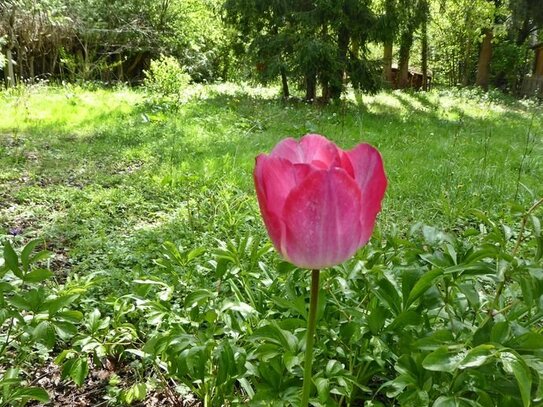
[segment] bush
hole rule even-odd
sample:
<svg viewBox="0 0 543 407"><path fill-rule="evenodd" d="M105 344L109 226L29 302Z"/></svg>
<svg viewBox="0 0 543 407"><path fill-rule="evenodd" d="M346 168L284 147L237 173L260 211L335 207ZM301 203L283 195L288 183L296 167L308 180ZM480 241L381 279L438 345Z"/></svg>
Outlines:
<svg viewBox="0 0 543 407"><path fill-rule="evenodd" d="M144 86L151 94L151 101L166 101L173 102L178 101L183 91L187 86L190 80L190 77L179 63L176 58L169 56L161 55L159 59L151 61L149 70L144 71L145 75Z"/></svg>

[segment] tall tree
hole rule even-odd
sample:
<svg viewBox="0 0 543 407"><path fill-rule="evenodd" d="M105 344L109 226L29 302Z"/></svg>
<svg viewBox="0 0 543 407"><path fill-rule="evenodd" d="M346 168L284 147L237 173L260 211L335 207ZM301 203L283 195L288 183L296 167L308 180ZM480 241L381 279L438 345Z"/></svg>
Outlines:
<svg viewBox="0 0 543 407"><path fill-rule="evenodd" d="M426 0L417 0L415 1L401 1L401 6L404 14L402 17L402 24L400 37L400 41L398 75L398 87L401 88L408 86L409 62L411 49L414 41L414 33L428 17L428 5Z"/></svg>
<svg viewBox="0 0 543 407"><path fill-rule="evenodd" d="M501 0L488 0L488 1L493 9L493 15L489 22L488 26L482 29L482 42L480 48L479 57L477 67L476 85L486 90L488 89L490 77L490 66L492 55L492 44L494 37L494 27L492 26L499 24L499 9L501 5Z"/></svg>
<svg viewBox="0 0 543 407"><path fill-rule="evenodd" d="M240 31L244 43L248 44L245 48L257 69L260 79L264 81L273 79L281 75L283 86L283 95L286 96L286 73L297 83L303 83L306 101L316 101L319 84L322 90L322 100L326 102L331 98L338 99L344 90L345 80L348 76L355 87L367 90L377 89L376 73L366 56L366 44L374 35L374 15L369 6L371 0L344 0L337 2L326 0L313 1L301 0L286 1L278 0L226 0L225 8L228 21Z"/></svg>

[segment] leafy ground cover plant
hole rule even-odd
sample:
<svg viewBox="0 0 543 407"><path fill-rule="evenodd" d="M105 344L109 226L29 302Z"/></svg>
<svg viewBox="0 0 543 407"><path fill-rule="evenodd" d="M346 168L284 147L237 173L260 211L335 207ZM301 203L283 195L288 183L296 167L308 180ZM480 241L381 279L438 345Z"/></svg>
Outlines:
<svg viewBox="0 0 543 407"><path fill-rule="evenodd" d="M91 281L90 277L86 279L87 284L66 285L47 284L53 278L53 272L47 268L40 267L50 254L47 250L35 251L43 242L39 240L34 240L25 245L19 255L7 239L3 244L3 255L0 264L0 323L2 335L0 335L0 364L3 368L0 378L0 385L2 389L0 396L0 406L23 405L30 400L45 402L49 401L48 392L34 384L37 378L33 376L33 368L40 363L46 363L54 348L64 346L76 333L83 316L79 310L71 309L74 303L85 291ZM69 375L75 377L74 369L70 369Z"/></svg>

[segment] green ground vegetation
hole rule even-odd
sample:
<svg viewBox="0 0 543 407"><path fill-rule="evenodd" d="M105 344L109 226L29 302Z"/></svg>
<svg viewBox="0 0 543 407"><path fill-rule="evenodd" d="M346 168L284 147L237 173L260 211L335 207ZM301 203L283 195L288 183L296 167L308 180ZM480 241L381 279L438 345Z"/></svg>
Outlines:
<svg viewBox="0 0 543 407"><path fill-rule="evenodd" d="M73 279L96 274L97 280L77 309L102 350L86 348L69 334L57 335L65 344L56 346L53 357L63 348L72 350L57 361L97 359L135 349L127 358L157 353L167 365L189 348L173 340L170 334L189 342L191 362L167 373L209 405L242 403L244 398L292 400L293 390L299 387L301 357L293 350L290 359L275 363L280 352L260 346L261 341L290 346L303 336L303 304L280 299L307 296L304 275L298 271L284 274L289 268L270 249L255 198L252 175L255 155L269 151L283 137L319 132L346 148L368 141L381 151L390 183L372 244L346 266L331 271L324 286L330 311L321 323L320 342L325 344L315 365L327 373L317 378L315 396L323 406L369 399L380 389L381 394L374 402L387 400L381 386L388 382L388 397L415 403L477 394L480 403L493 398L491 383L485 390L427 387L428 374L459 376L469 366L498 363L519 390L511 396L511 404L537 397L519 383L526 364L503 352L475 347L498 339L473 341L474 332L489 328L485 313L501 280L493 277L470 291L457 268L459 286L437 274L422 285L413 286L423 272L447 268L429 257L447 253L453 265L469 258L468 247L494 246L515 256L535 254L535 268L540 261L534 241L515 247L522 220L519 216L543 195L543 108L537 104L473 90L434 90L427 93L383 92L373 96L350 95L326 107L279 100L276 89L224 84L189 87L175 103L158 103L142 90L39 86L11 89L0 96L0 237L18 248L35 237L51 254L45 266L54 272L53 286L73 285ZM404 341L393 336L393 330L418 332L412 338L426 336L476 349L485 361L453 367L451 349L425 344L409 363ZM373 353L370 359L362 354L343 354L341 343L333 350L334 325ZM503 327L503 342L526 332L540 310L513 316L511 321L528 328ZM366 331L355 333L355 327L337 320L343 302L356 311ZM442 306L424 304L420 296L434 284L443 291ZM411 314L414 306L437 310L431 318L440 319L431 327ZM410 367L418 371L420 387L390 381L408 373ZM66 375L82 383L86 374L80 363L66 367ZM449 302L455 286L473 308ZM403 299L386 296L392 282L403 287ZM277 378L259 369L258 360L267 360ZM134 328L131 335L118 339L125 323ZM501 255L485 253L489 265ZM141 396L141 388L133 387L132 400ZM100 328L99 315L112 318ZM231 370L217 374L214 363ZM357 271L375 286L352 276ZM369 296L357 297L354 284ZM150 384L140 377L133 386ZM440 328L458 334L451 339ZM216 382L204 380L209 372ZM168 354L169 345L179 350ZM354 346L345 340L345 350Z"/></svg>

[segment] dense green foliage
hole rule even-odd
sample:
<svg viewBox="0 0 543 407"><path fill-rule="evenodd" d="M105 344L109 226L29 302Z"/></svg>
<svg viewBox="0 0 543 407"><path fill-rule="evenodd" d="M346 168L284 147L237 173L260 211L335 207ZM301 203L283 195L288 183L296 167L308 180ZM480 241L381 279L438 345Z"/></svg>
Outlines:
<svg viewBox="0 0 543 407"><path fill-rule="evenodd" d="M133 0L118 2L103 0L5 0L0 5L0 66L7 85L39 79L67 81L91 80L140 83L152 60L164 55L176 58L194 82L255 79L265 84L281 80L284 97L289 97L293 90L303 90L307 101L338 99L349 85L370 94L384 86L426 88L432 83L453 86L477 85L486 90L490 85L517 94L531 95L539 92L541 79L533 78L535 52L531 48L542 41L543 7L540 0L348 0L333 2L326 0L308 1L218 0ZM422 81L412 79L413 71L421 71Z"/></svg>
<svg viewBox="0 0 543 407"><path fill-rule="evenodd" d="M543 336L539 328L543 316L541 207L533 204L542 196L543 154L541 106L515 101L497 93L436 91L425 93L387 92L364 98L363 106L350 97L338 104L322 107L277 101L276 90L227 85L189 86L178 104L134 90L88 90L73 86L18 88L0 95L5 108L0 113L0 233L3 246L0 264L1 309L0 366L16 368L1 374L0 404L10 405L47 397L33 380L31 366L56 363L65 379L84 386L94 370L111 369L99 396L116 406L142 400L160 388L171 399L193 394L207 405L295 405L300 391L309 283L309 273L282 262L270 246L258 212L251 175L256 153L268 151L283 137L319 131L346 148L367 140L382 151L390 185L372 242L346 263L323 272L317 332L313 404L324 406L356 404L418 406L535 406L541 398Z"/></svg>

